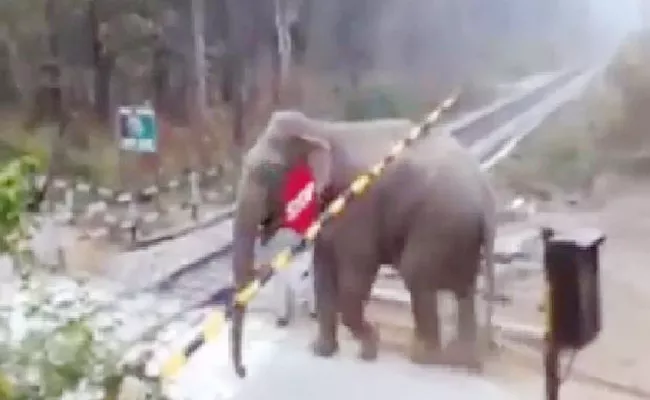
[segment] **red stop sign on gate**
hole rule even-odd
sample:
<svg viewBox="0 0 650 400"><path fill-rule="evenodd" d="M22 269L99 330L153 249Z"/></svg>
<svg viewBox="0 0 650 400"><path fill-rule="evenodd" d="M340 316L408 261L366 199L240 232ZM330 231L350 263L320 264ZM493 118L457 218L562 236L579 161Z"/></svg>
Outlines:
<svg viewBox="0 0 650 400"><path fill-rule="evenodd" d="M315 189L315 182L311 171L307 163L300 163L290 170L286 178L282 198L284 206L284 211L283 226L293 230L300 235L303 236L311 224L318 216L318 207Z"/></svg>

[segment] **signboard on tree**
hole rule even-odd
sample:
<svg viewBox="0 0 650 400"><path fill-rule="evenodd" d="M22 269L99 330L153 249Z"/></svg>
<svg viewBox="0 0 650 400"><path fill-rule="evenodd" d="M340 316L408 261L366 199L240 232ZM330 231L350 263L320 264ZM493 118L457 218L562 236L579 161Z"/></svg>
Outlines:
<svg viewBox="0 0 650 400"><path fill-rule="evenodd" d="M152 153L157 151L158 131L155 112L152 107L145 105L139 106L122 106L117 109L117 126L120 150L131 151L143 153Z"/></svg>

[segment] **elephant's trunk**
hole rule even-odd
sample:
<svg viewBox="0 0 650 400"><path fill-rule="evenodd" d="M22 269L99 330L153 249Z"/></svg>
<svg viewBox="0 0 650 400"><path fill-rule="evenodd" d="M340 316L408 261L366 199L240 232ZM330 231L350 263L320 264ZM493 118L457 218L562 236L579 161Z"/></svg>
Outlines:
<svg viewBox="0 0 650 400"><path fill-rule="evenodd" d="M241 348L242 342L242 336L243 322L245 311L245 306L234 304L232 312L231 345L232 359L236 374L241 378L245 377L246 373L246 370L242 362Z"/></svg>
<svg viewBox="0 0 650 400"><path fill-rule="evenodd" d="M255 243L259 229L259 225L263 218L266 211L264 189L253 183L244 181L237 204L237 210L233 226L233 253L232 268L235 286L238 291L242 289L253 280L255 275L254 263L255 253L254 255ZM235 303L232 308L231 351L232 359L237 375L241 377L245 377L245 369L242 363L242 340L244 316L246 309L246 305L239 305Z"/></svg>
<svg viewBox="0 0 650 400"><path fill-rule="evenodd" d="M486 329L486 340L491 347L495 345L493 327L494 303L496 300L496 286L495 263L494 250L496 235L496 209L494 208L493 197L490 197L490 206L484 215L483 224L483 245L484 267L484 273L486 280L486 320L487 324Z"/></svg>

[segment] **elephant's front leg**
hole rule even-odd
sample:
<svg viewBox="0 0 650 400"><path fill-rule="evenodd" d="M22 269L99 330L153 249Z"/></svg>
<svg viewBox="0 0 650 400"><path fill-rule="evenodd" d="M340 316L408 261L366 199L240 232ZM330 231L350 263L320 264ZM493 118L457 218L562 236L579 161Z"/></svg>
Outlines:
<svg viewBox="0 0 650 400"><path fill-rule="evenodd" d="M313 283L318 325L318 334L312 345L312 349L315 355L322 357L329 357L333 355L338 351L337 328L337 299L338 295L336 266L330 251L321 243L317 240L314 247L313 270Z"/></svg>
<svg viewBox="0 0 650 400"><path fill-rule="evenodd" d="M376 274L378 268L370 268L364 269L357 265L342 265L344 269L341 274L341 279L339 283L340 297L340 304L343 323L360 343L360 350L359 357L364 360L369 361L376 359L378 354L378 346L379 338L377 330L365 319L365 307L370 295Z"/></svg>

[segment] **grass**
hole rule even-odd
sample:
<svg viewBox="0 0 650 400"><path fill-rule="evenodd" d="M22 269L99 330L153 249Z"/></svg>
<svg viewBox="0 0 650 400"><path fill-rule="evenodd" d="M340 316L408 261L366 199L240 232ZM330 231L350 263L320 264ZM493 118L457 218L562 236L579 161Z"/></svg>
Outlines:
<svg viewBox="0 0 650 400"><path fill-rule="evenodd" d="M119 151L114 132L87 119L79 118L70 124L65 138L60 142L61 150L58 155L54 154L55 139L58 133L57 127L53 124L42 126L32 130L27 130L24 125L22 115L18 112L4 111L0 116L0 163L25 153L33 154L46 163L56 162L57 175L87 180L97 185L112 187L140 187L154 183L157 179L179 177L187 167L200 168L216 165L224 155L222 139L229 134L230 123L222 114L215 112L207 128L199 134L188 128L176 127L160 122L159 151L155 154L139 155Z"/></svg>
<svg viewBox="0 0 650 400"><path fill-rule="evenodd" d="M59 170L62 175L74 176L90 180L99 184L116 185L117 153L114 143L110 141L111 136L103 132L96 132L95 128L89 129L92 133L88 134L85 148L75 145L68 137L61 142L62 150L59 156L52 153L58 133L57 127L52 124L45 125L32 130L25 129L20 114L4 112L0 125L0 148L8 149L0 154L2 160L24 153L34 154L46 163L55 161ZM70 130L81 129L81 127L73 125Z"/></svg>

